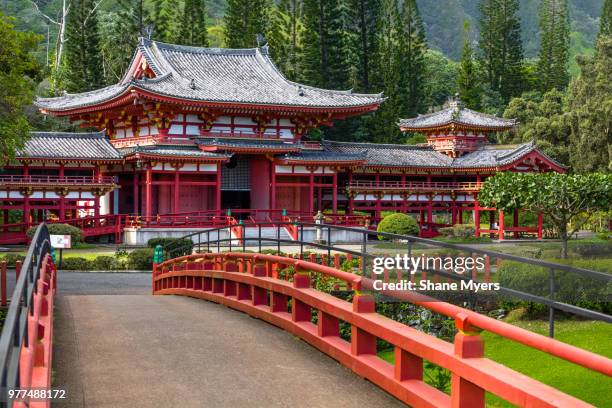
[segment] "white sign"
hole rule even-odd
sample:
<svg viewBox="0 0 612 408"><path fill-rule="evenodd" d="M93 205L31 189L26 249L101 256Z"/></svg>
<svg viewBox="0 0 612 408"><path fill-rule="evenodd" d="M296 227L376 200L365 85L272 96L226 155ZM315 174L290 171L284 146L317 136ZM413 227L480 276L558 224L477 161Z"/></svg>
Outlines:
<svg viewBox="0 0 612 408"><path fill-rule="evenodd" d="M71 235L50 235L50 242L52 247L54 248L63 249L67 249L71 248Z"/></svg>

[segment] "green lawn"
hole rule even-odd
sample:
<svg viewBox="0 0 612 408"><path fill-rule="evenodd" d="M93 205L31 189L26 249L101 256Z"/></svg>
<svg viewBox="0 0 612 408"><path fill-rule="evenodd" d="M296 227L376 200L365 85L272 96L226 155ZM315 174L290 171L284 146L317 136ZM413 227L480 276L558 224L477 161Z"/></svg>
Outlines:
<svg viewBox="0 0 612 408"><path fill-rule="evenodd" d="M483 336L485 340L485 352L487 357L535 379L592 404L598 407L612 407L610 396L612 392L612 379L601 374L593 372L573 364L490 333L484 332ZM612 325L602 322L565 320L556 323L556 339L607 357L612 359ZM540 334L547 334L548 330L547 321L527 321L519 320L512 323L516 325ZM487 395L487 405L493 407L512 406L493 395ZM387 361L393 362L393 351L386 351L378 354Z"/></svg>

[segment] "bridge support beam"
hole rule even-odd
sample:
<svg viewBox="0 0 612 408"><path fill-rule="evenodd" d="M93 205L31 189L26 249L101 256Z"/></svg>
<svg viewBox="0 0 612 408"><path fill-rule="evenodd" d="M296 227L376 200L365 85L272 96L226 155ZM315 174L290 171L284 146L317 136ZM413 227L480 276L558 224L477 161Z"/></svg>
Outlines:
<svg viewBox="0 0 612 408"><path fill-rule="evenodd" d="M454 344L454 353L457 357L464 358L480 358L484 357L484 342L480 334L480 330L469 323L466 315L461 313L456 317L455 322L458 332L455 337ZM451 379L451 406L454 408L485 408L485 390L473 383L453 373Z"/></svg>

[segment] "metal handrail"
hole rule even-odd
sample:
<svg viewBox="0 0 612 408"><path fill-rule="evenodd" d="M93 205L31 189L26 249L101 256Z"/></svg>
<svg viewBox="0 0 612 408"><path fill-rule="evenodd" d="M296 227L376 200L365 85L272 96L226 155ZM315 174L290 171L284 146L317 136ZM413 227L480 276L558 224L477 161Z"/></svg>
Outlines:
<svg viewBox="0 0 612 408"><path fill-rule="evenodd" d="M485 255L490 258L514 261L549 269L552 279L556 271L564 271L599 280L605 283L612 283L612 274L575 267L542 260L522 257L489 250L485 250L459 244L452 244L414 236L396 234L372 231L367 229L323 224L305 223L298 224L298 239L294 240L281 239L280 234L280 228L285 228L290 225L295 227L295 223L282 222L259 222L255 224L242 224L240 228L259 228L258 237L249 237L243 232L241 246L244 251L248 242L256 241L261 252L262 242L275 243L279 253L282 245L300 245L300 256L305 245L328 251L327 258L329 263L333 251L363 258L361 275L366 276L366 266L367 260L375 256L367 252L368 237L383 237L398 241L405 241L408 253L412 253L414 244L421 244L458 251ZM596 311L554 300L556 287L552 284L549 288L549 297L540 296L504 287L500 288L500 293L522 300L541 304L549 307L549 336L554 338L554 328L555 310L563 311L583 317L612 323L612 316ZM211 248L211 243L216 244L219 250L221 243L228 243L230 251L240 246L233 245L231 237L229 239L221 238L219 232L227 229L227 227L218 227L195 232L181 237L196 242L192 237L197 237L197 244L200 248L204 242L209 252ZM332 230L350 231L362 234L362 246L361 251L355 251L329 244ZM303 240L303 232L305 228L322 228L322 237L327 237L327 243L317 243ZM460 275L436 269L427 269L426 272L434 273L451 279L462 280L469 279ZM275 238L262 237L261 227L274 227L278 230ZM211 240L211 234L217 232L216 239ZM172 250L172 246L168 246L167 250Z"/></svg>
<svg viewBox="0 0 612 408"><path fill-rule="evenodd" d="M34 295L38 293L37 284L45 257L51 250L49 233L46 224L39 224L22 265L21 272L15 286L0 338L0 407L12 407L12 401L8 397L8 390L20 389L20 355L22 348L37 340L29 338L28 318L34 314L33 305Z"/></svg>

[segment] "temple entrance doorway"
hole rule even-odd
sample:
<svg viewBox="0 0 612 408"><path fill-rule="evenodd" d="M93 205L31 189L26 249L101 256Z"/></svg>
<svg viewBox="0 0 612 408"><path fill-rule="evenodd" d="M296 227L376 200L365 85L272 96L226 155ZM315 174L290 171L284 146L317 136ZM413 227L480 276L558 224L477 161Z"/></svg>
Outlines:
<svg viewBox="0 0 612 408"><path fill-rule="evenodd" d="M238 190L239 191L226 190L221 192L221 205L223 210L230 209L250 209L250 191ZM237 218L240 218L237 213Z"/></svg>

